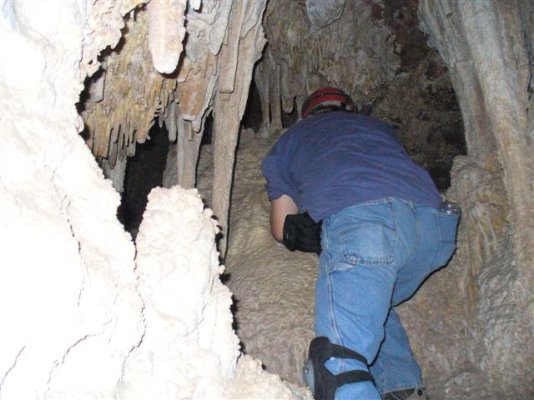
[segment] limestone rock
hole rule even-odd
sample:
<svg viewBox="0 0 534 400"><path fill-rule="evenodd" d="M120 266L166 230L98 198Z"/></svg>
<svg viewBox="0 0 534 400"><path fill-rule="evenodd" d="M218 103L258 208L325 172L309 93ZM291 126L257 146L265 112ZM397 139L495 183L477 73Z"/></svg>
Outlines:
<svg viewBox="0 0 534 400"><path fill-rule="evenodd" d="M184 38L186 31L184 27L184 17L187 0L151 0L147 7L148 16L149 22L148 26L149 42L149 48L154 66L159 72L170 74L176 69L183 47L182 42Z"/></svg>

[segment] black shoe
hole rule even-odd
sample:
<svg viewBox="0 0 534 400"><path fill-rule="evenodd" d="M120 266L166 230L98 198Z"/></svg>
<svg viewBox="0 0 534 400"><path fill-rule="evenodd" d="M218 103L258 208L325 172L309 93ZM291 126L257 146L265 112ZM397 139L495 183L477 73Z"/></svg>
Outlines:
<svg viewBox="0 0 534 400"><path fill-rule="evenodd" d="M385 393L383 400L427 400L427 397L423 388L419 388L415 389L408 389Z"/></svg>

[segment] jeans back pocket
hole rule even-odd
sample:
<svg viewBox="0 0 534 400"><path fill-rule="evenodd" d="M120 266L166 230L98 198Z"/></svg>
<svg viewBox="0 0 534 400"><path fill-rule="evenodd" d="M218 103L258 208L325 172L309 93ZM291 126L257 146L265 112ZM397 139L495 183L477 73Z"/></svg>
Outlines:
<svg viewBox="0 0 534 400"><path fill-rule="evenodd" d="M356 265L390 265L394 260L394 253L397 237L391 203L383 201L375 204L364 204L348 208L335 215L330 217L323 223L326 227L327 250L335 260L339 261L334 269L349 269Z"/></svg>

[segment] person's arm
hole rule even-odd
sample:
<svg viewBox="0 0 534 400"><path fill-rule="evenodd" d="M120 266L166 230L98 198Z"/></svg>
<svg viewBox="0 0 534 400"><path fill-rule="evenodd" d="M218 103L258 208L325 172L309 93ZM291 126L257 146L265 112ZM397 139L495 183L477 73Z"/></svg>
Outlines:
<svg viewBox="0 0 534 400"><path fill-rule="evenodd" d="M283 238L283 231L285 219L288 214L298 214L298 208L292 198L287 195L282 195L276 199L271 201L271 219L270 217L271 232L273 236L277 241L282 242Z"/></svg>

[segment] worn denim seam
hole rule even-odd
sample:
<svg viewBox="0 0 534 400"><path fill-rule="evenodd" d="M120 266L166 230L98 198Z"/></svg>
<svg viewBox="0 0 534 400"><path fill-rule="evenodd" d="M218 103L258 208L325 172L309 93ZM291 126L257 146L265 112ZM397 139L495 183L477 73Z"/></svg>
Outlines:
<svg viewBox="0 0 534 400"><path fill-rule="evenodd" d="M410 383L398 384L383 391L379 392L381 396L382 395L393 392L402 390L413 389L417 390L418 389L424 389L424 385L420 382L418 383Z"/></svg>
<svg viewBox="0 0 534 400"><path fill-rule="evenodd" d="M336 316L334 309L333 292L333 284L331 278L331 273L326 271L328 282L328 292L329 312L333 329L336 337L336 340L340 345L345 347L343 341L339 332L338 327ZM341 358L340 361L340 373L345 372L345 360Z"/></svg>
<svg viewBox="0 0 534 400"><path fill-rule="evenodd" d="M442 247L442 243L441 240L442 236L440 228L438 219L437 214L434 214L434 221L436 225L436 231L438 234L438 244L436 252L433 258L433 260L430 266L433 269L437 269L436 262L439 254Z"/></svg>
<svg viewBox="0 0 534 400"><path fill-rule="evenodd" d="M421 227L420 222L418 217L417 219L417 211L413 204L410 204L410 208L412 209L415 220L416 226L416 240L412 246L411 250L408 257L406 257L405 262L402 264L405 265L410 260L411 260L419 246L421 235Z"/></svg>

